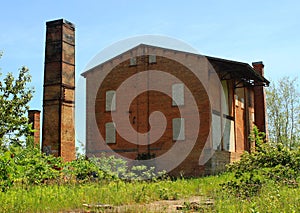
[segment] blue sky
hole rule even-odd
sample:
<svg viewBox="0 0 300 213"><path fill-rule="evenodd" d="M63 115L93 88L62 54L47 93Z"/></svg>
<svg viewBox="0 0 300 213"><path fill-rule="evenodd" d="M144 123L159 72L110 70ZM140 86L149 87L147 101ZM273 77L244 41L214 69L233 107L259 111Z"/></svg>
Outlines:
<svg viewBox="0 0 300 213"><path fill-rule="evenodd" d="M36 93L31 105L35 109L42 109L42 99L45 38L45 22L63 17L76 25L76 73L78 77L92 57L93 57L104 48L120 40L134 36L148 34L164 35L182 40L196 49L202 54L250 63L254 61L263 61L265 65L265 76L274 80L287 75L297 77L300 70L299 60L300 42L300 1L262 1L254 0L250 1L216 0L207 1L197 0L192 1L158 0L144 1L138 0L82 1L70 0L60 1L56 0L48 1L21 1L11 0L1 2L0 13L0 48L4 53L0 63L1 73L15 72L23 65L28 66L33 77L32 85L35 87Z"/></svg>

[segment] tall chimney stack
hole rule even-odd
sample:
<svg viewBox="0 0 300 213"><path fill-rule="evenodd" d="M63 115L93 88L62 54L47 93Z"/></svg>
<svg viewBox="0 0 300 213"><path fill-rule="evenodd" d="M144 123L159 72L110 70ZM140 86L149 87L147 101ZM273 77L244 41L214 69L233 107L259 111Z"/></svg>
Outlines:
<svg viewBox="0 0 300 213"><path fill-rule="evenodd" d="M258 128L261 131L267 133L266 111L266 104L265 91L264 86L258 86L254 88L254 102L255 120L255 124ZM264 76L264 65L262 61L258 61L260 62L253 62L252 65L255 71L261 75L263 78Z"/></svg>
<svg viewBox="0 0 300 213"><path fill-rule="evenodd" d="M51 154L58 157L59 155L65 161L70 161L75 159L75 131L74 127L75 89L75 26L70 22L63 19L52 21L46 23L47 28L46 33L45 65L44 72L44 83L43 106L42 146L42 151L47 154Z"/></svg>

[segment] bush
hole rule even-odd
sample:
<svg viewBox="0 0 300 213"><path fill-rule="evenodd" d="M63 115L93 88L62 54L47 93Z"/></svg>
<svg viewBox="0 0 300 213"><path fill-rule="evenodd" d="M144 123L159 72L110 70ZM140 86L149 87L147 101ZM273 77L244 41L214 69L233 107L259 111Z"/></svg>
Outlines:
<svg viewBox="0 0 300 213"><path fill-rule="evenodd" d="M290 150L281 144L277 144L273 146L268 143L263 143L262 136L258 131L254 129L252 138L255 143L255 150L250 153L246 152L242 155L240 160L231 164L227 167L229 171L234 173L234 179L222 185L223 189L227 190L231 194L233 194L239 197L246 198L257 195L265 183L272 181L276 184L287 184L296 187L298 186L297 179L300 174L300 150Z"/></svg>

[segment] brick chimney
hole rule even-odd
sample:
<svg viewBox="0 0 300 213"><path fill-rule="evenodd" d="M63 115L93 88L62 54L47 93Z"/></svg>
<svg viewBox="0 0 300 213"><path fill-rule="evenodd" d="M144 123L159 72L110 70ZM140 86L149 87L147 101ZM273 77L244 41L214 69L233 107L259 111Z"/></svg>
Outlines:
<svg viewBox="0 0 300 213"><path fill-rule="evenodd" d="M32 134L32 135L34 139L34 146L39 148L40 146L40 110L30 110L28 111L28 115L29 123L33 124L32 125L32 129L35 131Z"/></svg>
<svg viewBox="0 0 300 213"><path fill-rule="evenodd" d="M265 91L264 86L258 86L254 88L254 102L255 124L258 128L261 131L267 133L267 124L266 119L267 121L266 114L266 104ZM260 62L253 62L252 65L254 70L262 76L264 77L264 65L262 61L258 61Z"/></svg>
<svg viewBox="0 0 300 213"><path fill-rule="evenodd" d="M73 24L63 19L52 21L46 23L47 28L46 33L45 65L44 72L44 83L43 106L42 149L46 154L50 154L62 157L64 161L70 161L75 159L75 133L74 126L75 88L75 28Z"/></svg>

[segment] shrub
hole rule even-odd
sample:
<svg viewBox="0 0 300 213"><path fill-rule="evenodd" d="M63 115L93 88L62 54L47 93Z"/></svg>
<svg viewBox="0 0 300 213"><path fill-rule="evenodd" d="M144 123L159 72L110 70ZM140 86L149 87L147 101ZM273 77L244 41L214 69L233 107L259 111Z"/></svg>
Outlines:
<svg viewBox="0 0 300 213"><path fill-rule="evenodd" d="M255 127L252 133L252 140L255 144L255 149L252 153L244 152L240 160L231 164L227 167L229 171L234 173L234 179L222 185L224 189L230 193L242 198L250 197L258 194L261 188L266 182L273 181L277 184L286 184L298 187L297 178L300 174L300 150L290 150L281 144L277 144L273 146L268 143L263 143L264 134L259 133Z"/></svg>

